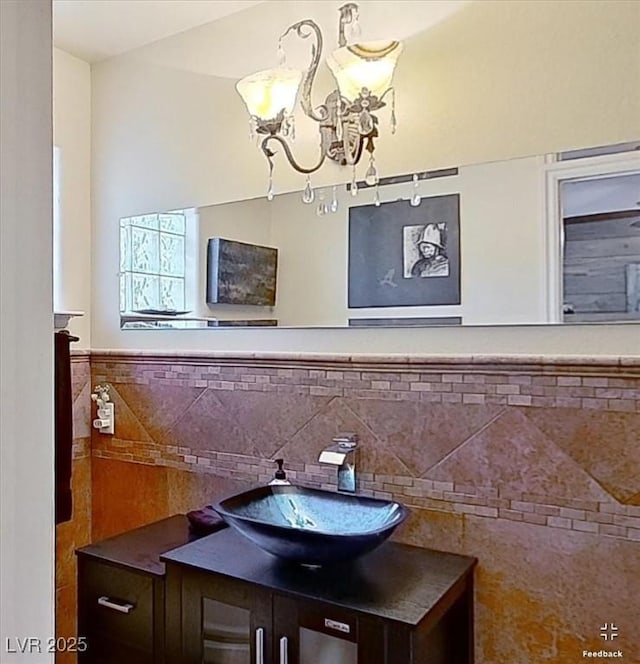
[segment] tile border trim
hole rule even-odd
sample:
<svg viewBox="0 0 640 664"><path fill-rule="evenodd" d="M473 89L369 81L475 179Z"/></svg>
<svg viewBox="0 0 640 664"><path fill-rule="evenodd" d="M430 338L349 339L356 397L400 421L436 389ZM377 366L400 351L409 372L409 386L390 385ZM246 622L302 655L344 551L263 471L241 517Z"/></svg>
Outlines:
<svg viewBox="0 0 640 664"><path fill-rule="evenodd" d="M612 498L607 501L586 500L518 493L487 487L473 487L447 482L374 473L360 473L359 495L399 501L414 509L424 509L458 515L471 515L496 519L504 519L544 526L578 531L626 540L640 541L640 506L622 504ZM171 446L115 440L92 450L93 458L152 466L228 478L256 485L266 484L272 477L272 462L267 459L239 454L193 450L188 447ZM287 474L296 485L336 491L335 475L318 464L290 462L287 466Z"/></svg>
<svg viewBox="0 0 640 664"><path fill-rule="evenodd" d="M401 371L405 372L510 373L569 375L590 375L640 378L640 356L579 356L487 355L408 355L293 353L233 353L211 352L94 350L89 353L92 361L107 362L200 365L204 362L213 362L220 365L282 369L351 369L369 372Z"/></svg>

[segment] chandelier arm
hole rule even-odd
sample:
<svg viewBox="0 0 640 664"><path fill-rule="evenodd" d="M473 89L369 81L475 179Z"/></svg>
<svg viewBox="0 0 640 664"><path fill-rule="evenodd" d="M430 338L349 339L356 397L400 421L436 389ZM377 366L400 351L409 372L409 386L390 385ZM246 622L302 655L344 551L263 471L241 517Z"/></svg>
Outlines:
<svg viewBox="0 0 640 664"><path fill-rule="evenodd" d="M315 42L312 46L312 56L310 65L305 74L302 84L301 105L306 115L317 122L322 122L326 120L328 116L328 109L323 105L314 110L311 98L311 90L319 64L322 52L323 44L323 39L321 31L318 25L312 19L306 19L290 26L283 34L280 39L282 39L292 31L296 31L299 37L305 39L313 34L315 37ZM306 27L310 32L305 31Z"/></svg>
<svg viewBox="0 0 640 664"><path fill-rule="evenodd" d="M392 96L395 94L395 90L393 86L391 86L379 97L379 101L382 105L384 102L385 97L391 92Z"/></svg>
<svg viewBox="0 0 640 664"><path fill-rule="evenodd" d="M281 136L275 135L269 135L264 138L261 144L261 148L270 163L271 167L273 167L273 159L274 153L269 149L268 145L269 141L274 140L278 142L283 148L286 157L292 167L297 171L303 174L310 174L316 172L321 167L325 160L326 154L322 153L318 162L313 168L305 168L299 165L295 159L288 144L286 142Z"/></svg>
<svg viewBox="0 0 640 664"><path fill-rule="evenodd" d="M340 15L339 22L339 36L338 43L339 47L344 47L347 43L345 32L345 27L347 24L351 24L357 19L358 13L358 8L357 4L350 2L339 8Z"/></svg>

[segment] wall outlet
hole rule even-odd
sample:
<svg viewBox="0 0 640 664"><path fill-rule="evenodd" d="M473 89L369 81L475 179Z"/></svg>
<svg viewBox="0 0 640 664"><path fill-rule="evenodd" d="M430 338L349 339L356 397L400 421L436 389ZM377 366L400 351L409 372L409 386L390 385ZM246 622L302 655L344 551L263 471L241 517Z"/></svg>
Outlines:
<svg viewBox="0 0 640 664"><path fill-rule="evenodd" d="M98 418L93 420L93 424L94 428L98 429L100 433L114 435L115 415L114 402L105 402L97 409Z"/></svg>

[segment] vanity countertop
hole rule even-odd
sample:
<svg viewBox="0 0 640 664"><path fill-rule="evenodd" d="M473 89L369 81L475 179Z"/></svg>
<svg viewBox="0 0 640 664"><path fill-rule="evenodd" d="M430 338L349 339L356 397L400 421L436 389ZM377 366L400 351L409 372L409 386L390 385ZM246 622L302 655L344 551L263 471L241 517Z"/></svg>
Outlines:
<svg viewBox="0 0 640 664"><path fill-rule="evenodd" d="M327 602L350 610L416 626L433 609L444 608L459 595L462 587L466 584L476 562L475 558L388 542L372 552L352 562L313 569L285 562L267 553L231 529L226 529L164 553L160 558L164 562L255 584L268 589L306 599Z"/></svg>
<svg viewBox="0 0 640 664"><path fill-rule="evenodd" d="M92 558L101 562L107 562L155 576L163 576L165 572L165 565L160 559L161 554L181 546L195 539L194 535L190 531L188 519L185 515L179 514L83 547L76 550L76 555Z"/></svg>
<svg viewBox="0 0 640 664"><path fill-rule="evenodd" d="M76 555L123 567L157 577L163 577L167 563L246 582L301 598L324 601L363 613L416 626L429 612L446 605L460 593L461 586L466 584L476 562L476 558L405 545L389 541L370 553L352 562L313 569L285 562L267 553L230 528L203 537L193 536L186 515L176 515L78 549Z"/></svg>

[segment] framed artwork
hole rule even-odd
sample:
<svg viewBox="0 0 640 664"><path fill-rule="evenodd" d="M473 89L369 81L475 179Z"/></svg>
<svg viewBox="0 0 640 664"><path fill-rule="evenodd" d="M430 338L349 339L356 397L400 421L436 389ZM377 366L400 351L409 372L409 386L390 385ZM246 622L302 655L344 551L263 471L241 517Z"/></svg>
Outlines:
<svg viewBox="0 0 640 664"><path fill-rule="evenodd" d="M348 308L446 305L460 305L460 237L459 194L423 198L419 206L412 207L407 199L384 203L379 206L369 205L349 208L349 221Z"/></svg>
<svg viewBox="0 0 640 664"><path fill-rule="evenodd" d="M423 327L427 326L462 325L462 317L456 316L450 317L395 317L373 318L349 318L348 323L349 327Z"/></svg>
<svg viewBox="0 0 640 664"><path fill-rule="evenodd" d="M207 293L206 300L208 304L233 304L271 306L275 306L278 249L274 248L251 244L219 238L212 238L208 241L207 264Z"/></svg>

